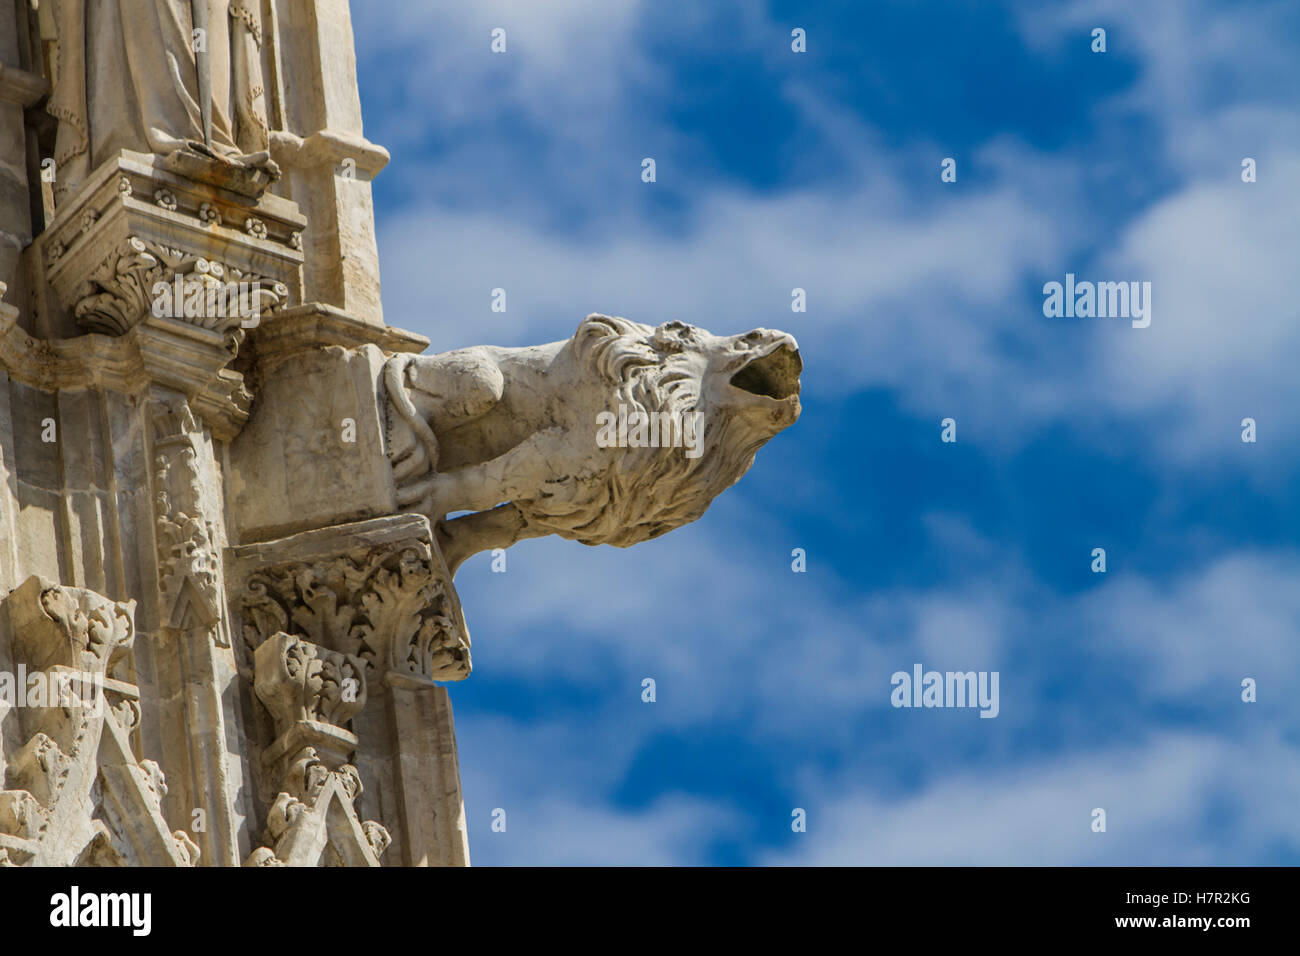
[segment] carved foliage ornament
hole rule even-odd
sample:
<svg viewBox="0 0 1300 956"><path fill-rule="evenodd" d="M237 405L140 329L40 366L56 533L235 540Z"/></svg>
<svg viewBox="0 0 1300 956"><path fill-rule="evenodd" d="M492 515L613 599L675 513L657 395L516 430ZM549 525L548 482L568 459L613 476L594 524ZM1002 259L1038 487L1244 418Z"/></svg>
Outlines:
<svg viewBox="0 0 1300 956"><path fill-rule="evenodd" d="M455 614L444 584L436 573L430 543L413 539L394 546L376 548L360 556L344 556L316 562L300 562L256 572L247 581L241 600L245 620L244 637L251 650L280 631L298 633L324 647L357 657L379 675L390 671L418 679L443 681L464 679L471 672L470 642Z"/></svg>
<svg viewBox="0 0 1300 956"><path fill-rule="evenodd" d="M365 664L357 657L328 650L306 640L280 632L264 643L257 651L255 692L274 718L278 733L283 733L299 721L314 721L342 727L364 707L366 697Z"/></svg>
<svg viewBox="0 0 1300 956"><path fill-rule="evenodd" d="M154 450L155 511L160 575L163 595L164 622L172 628L210 627L219 646L229 646L223 629L216 626L220 618L221 572L220 559L214 543L214 529L204 515L203 492L198 466L198 437L202 433L186 402L154 403L153 416L155 433Z"/></svg>
<svg viewBox="0 0 1300 956"><path fill-rule="evenodd" d="M343 727L365 704L365 665L357 657L332 651L298 637L280 631L260 645L255 654L254 692L272 715L280 738L261 755L264 763L276 769L279 791L268 811L264 845L252 853L244 865L378 865L378 858L391 841L386 829L374 821L360 821L355 804L363 789L358 769L347 761L358 740Z"/></svg>
<svg viewBox="0 0 1300 956"><path fill-rule="evenodd" d="M136 759L128 736L139 721L138 688L116 680L100 685L98 695L110 693L121 701L109 706L64 706L62 701L22 709L17 723L26 742L13 754L0 754L0 778L9 789L0 789L0 865L136 864L193 866L199 850L183 831L168 831L159 802L167 787L158 764ZM115 661L129 652L134 638L134 602L114 601L88 589L64 587L33 576L6 599L18 665L51 677L78 667L102 682Z"/></svg>
<svg viewBox="0 0 1300 956"><path fill-rule="evenodd" d="M364 789L357 768L349 763L331 771L312 747L304 747L287 767L282 789L269 809L263 846L253 850L244 866L379 866L379 858L392 842L389 831L376 821L359 819L354 804Z"/></svg>
<svg viewBox="0 0 1300 956"><path fill-rule="evenodd" d="M242 327L247 327L252 317L272 311L286 302L289 289L281 282L181 250L132 236L121 242L95 267L77 291L73 312L78 322L86 331L114 335L123 334L151 313L222 333L238 342L242 340Z"/></svg>

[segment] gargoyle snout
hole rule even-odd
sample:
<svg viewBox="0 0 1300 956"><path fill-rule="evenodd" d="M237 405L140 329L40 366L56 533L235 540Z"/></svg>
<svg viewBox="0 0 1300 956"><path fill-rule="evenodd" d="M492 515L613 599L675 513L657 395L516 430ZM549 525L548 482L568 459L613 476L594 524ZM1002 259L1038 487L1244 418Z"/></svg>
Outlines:
<svg viewBox="0 0 1300 956"><path fill-rule="evenodd" d="M730 384L750 394L776 400L785 400L799 395L802 361L795 338L786 332L759 328L737 337L752 356L731 378Z"/></svg>

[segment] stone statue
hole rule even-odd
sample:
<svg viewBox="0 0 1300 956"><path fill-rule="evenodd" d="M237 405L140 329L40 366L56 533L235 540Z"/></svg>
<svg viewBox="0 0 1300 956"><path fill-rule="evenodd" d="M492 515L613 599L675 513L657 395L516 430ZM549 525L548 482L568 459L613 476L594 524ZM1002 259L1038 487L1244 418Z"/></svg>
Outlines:
<svg viewBox="0 0 1300 956"><path fill-rule="evenodd" d="M570 340L529 348L475 347L433 356L397 356L386 367L389 408L389 448L400 504L439 522L456 511L474 512L442 523L444 554L451 569L475 552L550 533L586 543L628 547L700 518L712 500L749 470L759 447L798 419L801 361L794 337L766 328L724 338L677 321L655 327L595 313L584 319Z"/></svg>
<svg viewBox="0 0 1300 956"><path fill-rule="evenodd" d="M270 160L261 53L263 33L257 4L244 0L57 0L57 71L48 110L59 122L55 151L57 195L75 189L91 171L123 149L167 157L177 172L255 196L279 174Z"/></svg>

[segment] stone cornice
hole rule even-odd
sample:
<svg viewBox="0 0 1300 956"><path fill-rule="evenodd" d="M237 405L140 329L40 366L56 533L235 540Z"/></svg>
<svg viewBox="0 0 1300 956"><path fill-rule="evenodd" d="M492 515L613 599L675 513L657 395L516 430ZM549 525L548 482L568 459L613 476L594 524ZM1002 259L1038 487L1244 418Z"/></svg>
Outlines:
<svg viewBox="0 0 1300 956"><path fill-rule="evenodd" d="M65 200L55 221L47 231L54 231L62 222L80 221L86 209L94 205L96 192L112 181L119 180L122 174L148 179L173 190L180 196L194 196L195 200L206 199L254 210L283 222L289 227L301 230L306 227L306 219L295 202L269 193L255 200L223 188L198 183L161 167L159 157L124 149L116 156L97 167L78 188L75 195ZM153 214L151 198L138 199L144 210ZM184 218L153 213L162 218L188 225Z"/></svg>
<svg viewBox="0 0 1300 956"><path fill-rule="evenodd" d="M277 162L290 167L304 167L324 165L340 165L344 159L353 159L357 169L371 179L389 162L390 154L386 149L362 137L326 129L304 138L286 131L272 131L271 142L273 157Z"/></svg>
<svg viewBox="0 0 1300 956"><path fill-rule="evenodd" d="M361 320L338 308L324 303L314 302L280 310L251 333L251 340L259 360L266 370L302 351L333 345L353 349L372 343L386 352L420 353L429 346L428 339L408 331Z"/></svg>
<svg viewBox="0 0 1300 956"><path fill-rule="evenodd" d="M156 383L184 394L218 440L229 440L238 433L247 419L251 400L240 373L224 368L231 357L222 334L173 320L151 317L122 336L90 334L67 339L45 340L33 338L17 325L18 310L0 303L0 362L12 380L48 391L66 388L102 388L129 394L138 393Z"/></svg>
<svg viewBox="0 0 1300 956"><path fill-rule="evenodd" d="M258 313L302 301L302 232L307 222L294 202L269 194L255 200L216 186L177 177L161 165L165 160L127 151L105 162L61 204L58 215L32 247L60 306L69 311L83 331L119 334L151 312L181 318L178 306L167 306L159 313L152 291L158 283L170 284L177 276L203 280L217 286L232 281L252 284L271 301L258 301ZM206 328L242 326L245 316L222 308L193 322Z"/></svg>

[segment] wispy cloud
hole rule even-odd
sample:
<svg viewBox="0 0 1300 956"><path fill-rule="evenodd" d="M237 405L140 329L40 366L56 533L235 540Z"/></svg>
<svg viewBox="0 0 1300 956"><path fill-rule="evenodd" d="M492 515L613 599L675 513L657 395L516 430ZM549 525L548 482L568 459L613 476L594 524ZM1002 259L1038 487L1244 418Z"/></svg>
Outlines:
<svg viewBox="0 0 1300 956"><path fill-rule="evenodd" d="M831 785L809 786L814 793L835 794L810 806L808 832L784 838L785 847L764 857L763 863L813 865L1220 865L1282 861L1300 849L1300 825L1292 811L1300 794L1300 752L1276 739L1261 735L1245 741L1188 735L1158 735L1141 744L1083 753L1008 769L962 770L906 799L891 801L865 794L845 794ZM1106 832L1093 832L1093 809L1105 810Z"/></svg>
<svg viewBox="0 0 1300 956"><path fill-rule="evenodd" d="M1296 552L1257 546L1288 498L1300 427L1296 298L1289 285L1300 244L1292 219L1300 170L1293 13L1283 4L1076 3L1007 5L1022 42L1044 62L1057 62L1097 24L1109 29L1109 57L1132 66L1132 81L1090 98L1066 144L1041 145L997 124L960 162L958 184L938 183L943 128L901 138L841 95L855 80L792 70L782 47L788 30L757 8L714 5L675 25L638 3L454 5L384 2L356 17L362 64L397 66L367 101L369 134L396 150L378 220L387 320L431 336L436 350L486 343L522 345L568 337L583 314L602 310L653 323L680 318L726 333L760 325L788 328L801 340L810 413L759 455L755 473L722 497L701 522L626 552L549 540L519 544L501 576L476 558L458 578L475 638L476 675L455 693L477 862L707 862L711 840L735 839L745 858L770 862L1221 863L1296 860L1294 723L1280 689L1297 678ZM728 180L672 114L683 64L726 62L769 87L795 133L745 148L792 156L775 186ZM877 518L897 503L864 500L864 476L899 468L903 453L854 412L863 395L883 394L914 429L936 437L939 417L958 417L965 454L939 476L926 458L899 481L961 488L974 462L992 475L972 515L917 496L914 541L892 541ZM1132 553L1113 553L1111 571L1071 590L1027 558L1035 531L1016 507L1020 498L1050 498L1064 511L1107 508L1134 521ZM1003 713L995 720L888 708L889 674L913 664L1003 671ZM1082 278L1151 281L1154 321L1141 331L1121 321L1044 319L1040 286L1070 270ZM745 779L701 789L672 757L704 735L771 758L763 782L779 794L760 806ZM1103 504L1087 455L1126 462L1154 502ZM1008 483L1011 464L1071 452L1085 466L1040 488ZM893 561L920 565L935 562L924 581L874 580ZM806 575L791 574L788 553L822 530ZM1225 518L1201 496L1227 488L1248 501ZM786 798L811 810L809 833L790 834ZM485 814L498 805L510 813L508 834L490 834ZM493 26L508 29L509 56L487 52ZM657 184L639 181L643 155L661 158ZM1260 703L1239 701L1243 676L1260 678ZM1259 420L1259 444L1240 443L1241 418ZM1088 812L1106 807L1109 833L1091 833ZM659 702L640 702L641 678L658 680ZM1259 182L1241 182L1240 160L1257 159ZM808 312L790 312L791 288L807 290ZM507 289L508 312L490 311L492 289Z"/></svg>

